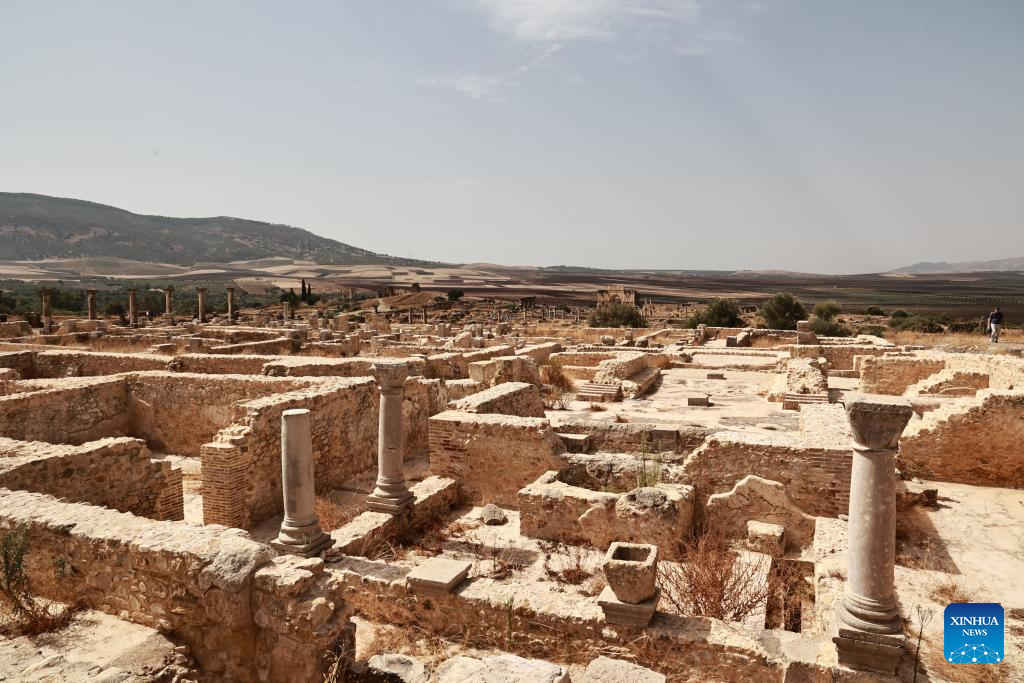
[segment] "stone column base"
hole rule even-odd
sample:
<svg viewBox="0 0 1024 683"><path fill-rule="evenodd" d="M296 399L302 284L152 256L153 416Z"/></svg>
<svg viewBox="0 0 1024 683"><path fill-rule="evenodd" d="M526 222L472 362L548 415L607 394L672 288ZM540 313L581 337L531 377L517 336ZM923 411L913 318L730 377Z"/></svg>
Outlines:
<svg viewBox="0 0 1024 683"><path fill-rule="evenodd" d="M372 511L380 512L397 515L412 507L414 496L410 491L404 495L397 498L376 496L371 494L367 497L366 502L367 508Z"/></svg>
<svg viewBox="0 0 1024 683"><path fill-rule="evenodd" d="M276 539L270 543L271 547L280 552L297 555L305 557L311 557L316 556L325 551L334 545L334 539L326 533L322 533L320 537L306 543L301 544L287 543Z"/></svg>
<svg viewBox="0 0 1024 683"><path fill-rule="evenodd" d="M837 648L839 664L852 669L870 671L890 675L895 675L902 655L906 638L903 634L882 635L870 633L840 626L837 634L832 639Z"/></svg>
<svg viewBox="0 0 1024 683"><path fill-rule="evenodd" d="M654 596L638 604L626 603L618 600L610 586L606 586L598 598L598 602L604 613L606 623L620 625L642 627L647 626L653 618L656 608L661 596L660 588L656 589Z"/></svg>

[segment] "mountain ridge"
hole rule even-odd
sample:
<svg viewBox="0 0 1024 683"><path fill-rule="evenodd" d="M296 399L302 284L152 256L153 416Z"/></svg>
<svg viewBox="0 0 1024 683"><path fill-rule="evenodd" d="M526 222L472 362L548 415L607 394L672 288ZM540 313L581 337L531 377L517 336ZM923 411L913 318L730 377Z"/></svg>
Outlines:
<svg viewBox="0 0 1024 683"><path fill-rule="evenodd" d="M227 216L185 218L138 214L116 207L86 200L55 197L40 194L0 192L0 260L25 261L95 257L112 257L154 261L186 266L202 263L224 263L274 257L305 259L328 265L384 264L389 265L424 265L432 262L399 258L366 250L292 226Z"/></svg>

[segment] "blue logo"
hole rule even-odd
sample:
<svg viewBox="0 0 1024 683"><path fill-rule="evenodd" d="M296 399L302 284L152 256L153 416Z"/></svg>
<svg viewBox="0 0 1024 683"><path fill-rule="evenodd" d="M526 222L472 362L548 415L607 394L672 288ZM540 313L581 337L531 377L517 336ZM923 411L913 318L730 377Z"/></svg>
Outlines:
<svg viewBox="0 0 1024 683"><path fill-rule="evenodd" d="M944 654L947 661L955 663L997 663L1002 661L1005 654L1004 645L1004 611L1000 604L993 603L955 603L947 606L944 611Z"/></svg>

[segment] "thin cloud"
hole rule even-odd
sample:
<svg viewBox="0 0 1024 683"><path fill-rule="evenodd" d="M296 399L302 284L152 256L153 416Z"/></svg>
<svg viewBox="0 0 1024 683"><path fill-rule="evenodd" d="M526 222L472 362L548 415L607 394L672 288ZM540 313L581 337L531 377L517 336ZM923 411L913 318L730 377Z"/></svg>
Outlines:
<svg viewBox="0 0 1024 683"><path fill-rule="evenodd" d="M467 74L447 75L417 79L417 84L438 87L450 90L474 100L482 100L496 102L501 102L506 100L500 93L509 87L515 85L514 81L505 76L501 76L466 73Z"/></svg>

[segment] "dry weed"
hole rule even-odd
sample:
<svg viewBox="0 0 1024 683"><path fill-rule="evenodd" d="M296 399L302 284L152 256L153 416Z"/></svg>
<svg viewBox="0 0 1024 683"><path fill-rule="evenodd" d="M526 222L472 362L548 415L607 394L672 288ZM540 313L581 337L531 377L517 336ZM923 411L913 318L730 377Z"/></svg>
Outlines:
<svg viewBox="0 0 1024 683"><path fill-rule="evenodd" d="M542 546L544 550L544 561L543 565L546 575L561 584L579 585L593 576L594 572L587 568L587 562L591 550L585 545L572 545L559 542L543 542Z"/></svg>
<svg viewBox="0 0 1024 683"><path fill-rule="evenodd" d="M346 509L329 499L318 495L315 501L315 511L319 519L321 527L326 533L340 528L344 526L354 519L357 515L357 511L353 508Z"/></svg>
<svg viewBox="0 0 1024 683"><path fill-rule="evenodd" d="M680 548L681 562L659 564L659 576L663 599L678 613L685 616L706 616L732 621L741 621L764 605L771 592L770 582L757 564L741 561L722 533L709 529Z"/></svg>
<svg viewBox="0 0 1024 683"><path fill-rule="evenodd" d="M953 603L967 603L972 601L972 596L968 593L961 580L954 576L947 574L932 590L929 595L930 598L940 605L945 605Z"/></svg>
<svg viewBox="0 0 1024 683"><path fill-rule="evenodd" d="M553 387L562 393L569 393L575 391L575 385L565 372L560 361L554 359L550 359L540 367L541 380L545 384Z"/></svg>

